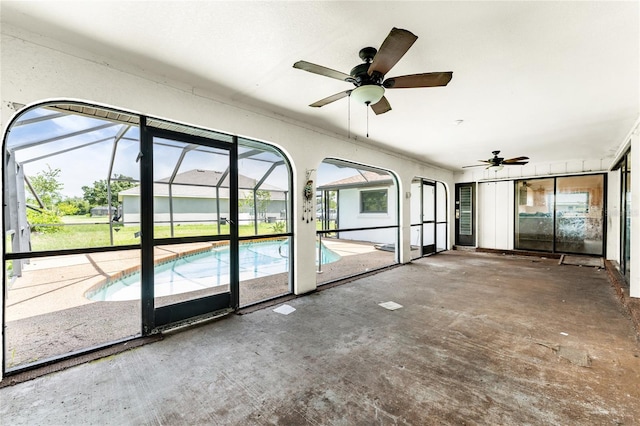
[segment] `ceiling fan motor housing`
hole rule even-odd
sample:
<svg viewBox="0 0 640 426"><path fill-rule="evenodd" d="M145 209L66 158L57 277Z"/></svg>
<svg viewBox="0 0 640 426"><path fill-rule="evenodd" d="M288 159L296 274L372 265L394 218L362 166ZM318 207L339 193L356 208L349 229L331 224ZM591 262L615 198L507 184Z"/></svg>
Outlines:
<svg viewBox="0 0 640 426"><path fill-rule="evenodd" d="M368 72L370 65L369 63L363 63L354 67L350 72L350 74L353 78L352 83L358 87L363 85L367 85L371 84L376 85L381 85L383 76L378 73L373 72L373 75L369 75Z"/></svg>
<svg viewBox="0 0 640 426"><path fill-rule="evenodd" d="M354 79L350 81L357 87L365 85L381 85L384 77L380 72L374 72L370 76L368 72L372 61L377 53L377 49L370 47L362 48L359 53L360 58L365 62L354 67L350 72L350 74Z"/></svg>
<svg viewBox="0 0 640 426"><path fill-rule="evenodd" d="M359 56L364 62L368 63L372 62L374 58L377 53L377 49L373 47L364 47L366 48L362 48L359 52Z"/></svg>
<svg viewBox="0 0 640 426"><path fill-rule="evenodd" d="M495 156L488 161L490 161L492 165L496 166L501 165L504 159L505 158L499 157L498 158L498 154L501 152L499 151L492 151L492 154Z"/></svg>

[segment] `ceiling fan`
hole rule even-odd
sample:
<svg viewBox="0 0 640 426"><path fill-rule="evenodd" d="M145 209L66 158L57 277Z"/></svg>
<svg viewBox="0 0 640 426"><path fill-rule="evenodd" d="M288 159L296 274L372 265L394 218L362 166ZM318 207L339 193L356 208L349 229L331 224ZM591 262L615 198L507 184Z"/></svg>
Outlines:
<svg viewBox="0 0 640 426"><path fill-rule="evenodd" d="M502 169L506 165L524 165L528 163L529 157L524 156L507 159L497 156L501 151L492 151L493 157L487 160L477 160L484 164L464 166L462 168L478 167L482 166L488 169L492 169L497 171Z"/></svg>
<svg viewBox="0 0 640 426"><path fill-rule="evenodd" d="M366 47L360 50L359 56L365 62L354 67L348 74L325 67L304 61L298 61L292 67L332 78L345 81L353 84L356 88L343 91L310 104L311 107L321 107L348 96L359 102L371 107L375 114L382 114L392 109L384 94L386 89L429 87L447 86L452 77L452 72L437 72L407 75L396 77L384 78L387 73L402 57L419 37L406 30L394 27L384 41L378 50L372 47Z"/></svg>

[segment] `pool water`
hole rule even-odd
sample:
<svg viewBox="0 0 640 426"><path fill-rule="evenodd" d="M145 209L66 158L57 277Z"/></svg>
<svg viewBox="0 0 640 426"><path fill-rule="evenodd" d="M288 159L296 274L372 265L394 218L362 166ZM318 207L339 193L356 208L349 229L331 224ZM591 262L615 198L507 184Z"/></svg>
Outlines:
<svg viewBox="0 0 640 426"><path fill-rule="evenodd" d="M220 246L205 252L185 256L157 265L154 269L154 291L155 297L159 297L184 293L219 286L228 285L230 281L230 259L229 246ZM266 241L262 242L240 244L239 253L240 281L263 277L289 271L289 241ZM140 272L135 273L108 283L100 289L87 293L87 298L94 301L120 301L140 299ZM332 263L340 259L339 255L322 244L322 264Z"/></svg>

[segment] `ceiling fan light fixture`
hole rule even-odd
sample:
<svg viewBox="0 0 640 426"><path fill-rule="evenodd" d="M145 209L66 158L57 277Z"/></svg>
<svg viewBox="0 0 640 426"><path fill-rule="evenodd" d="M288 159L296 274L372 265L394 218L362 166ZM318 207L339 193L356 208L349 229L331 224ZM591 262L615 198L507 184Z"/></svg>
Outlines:
<svg viewBox="0 0 640 426"><path fill-rule="evenodd" d="M359 103L367 105L371 105L375 104L381 100L384 95L385 89L381 86L370 84L368 85L363 85L356 88L351 92L351 98L355 101Z"/></svg>
<svg viewBox="0 0 640 426"><path fill-rule="evenodd" d="M489 170L496 172L497 172L503 169L504 167L505 166L501 164L499 165L492 165L488 167L488 171Z"/></svg>

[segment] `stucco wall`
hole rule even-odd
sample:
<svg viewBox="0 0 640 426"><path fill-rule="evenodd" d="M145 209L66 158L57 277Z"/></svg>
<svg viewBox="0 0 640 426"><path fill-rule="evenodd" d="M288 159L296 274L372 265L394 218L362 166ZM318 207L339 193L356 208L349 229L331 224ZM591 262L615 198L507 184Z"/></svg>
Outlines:
<svg viewBox="0 0 640 426"><path fill-rule="evenodd" d="M340 202L338 210L340 229L385 226L394 226L397 222L397 186L381 186L379 187L368 187L365 189L354 189L340 190ZM360 193L364 190L387 190L388 204L386 213L360 213ZM394 229L382 229L380 230L357 231L341 233L340 238L378 243L391 244L396 244L397 238L397 231Z"/></svg>
<svg viewBox="0 0 640 426"><path fill-rule="evenodd" d="M132 68L123 57L121 61L101 57L8 25L3 25L0 53L2 68L0 79L3 133L23 105L32 105L47 100L79 100L238 135L267 142L280 148L291 161L294 184L292 198L294 209L294 257L293 285L295 293L300 294L315 290L315 223L309 224L301 221L302 189L306 182L306 170L316 170L325 157L338 158L393 171L399 179L399 190L401 195L410 190L411 181L415 175L441 181L451 186L454 173L377 147L374 140L357 141L344 135L330 133L261 109L219 100L205 89L188 86L178 81L170 81L147 70ZM409 198L401 197L400 214L401 232L404 242L400 247L400 261L410 261L409 238ZM316 179L313 172L310 177Z"/></svg>

